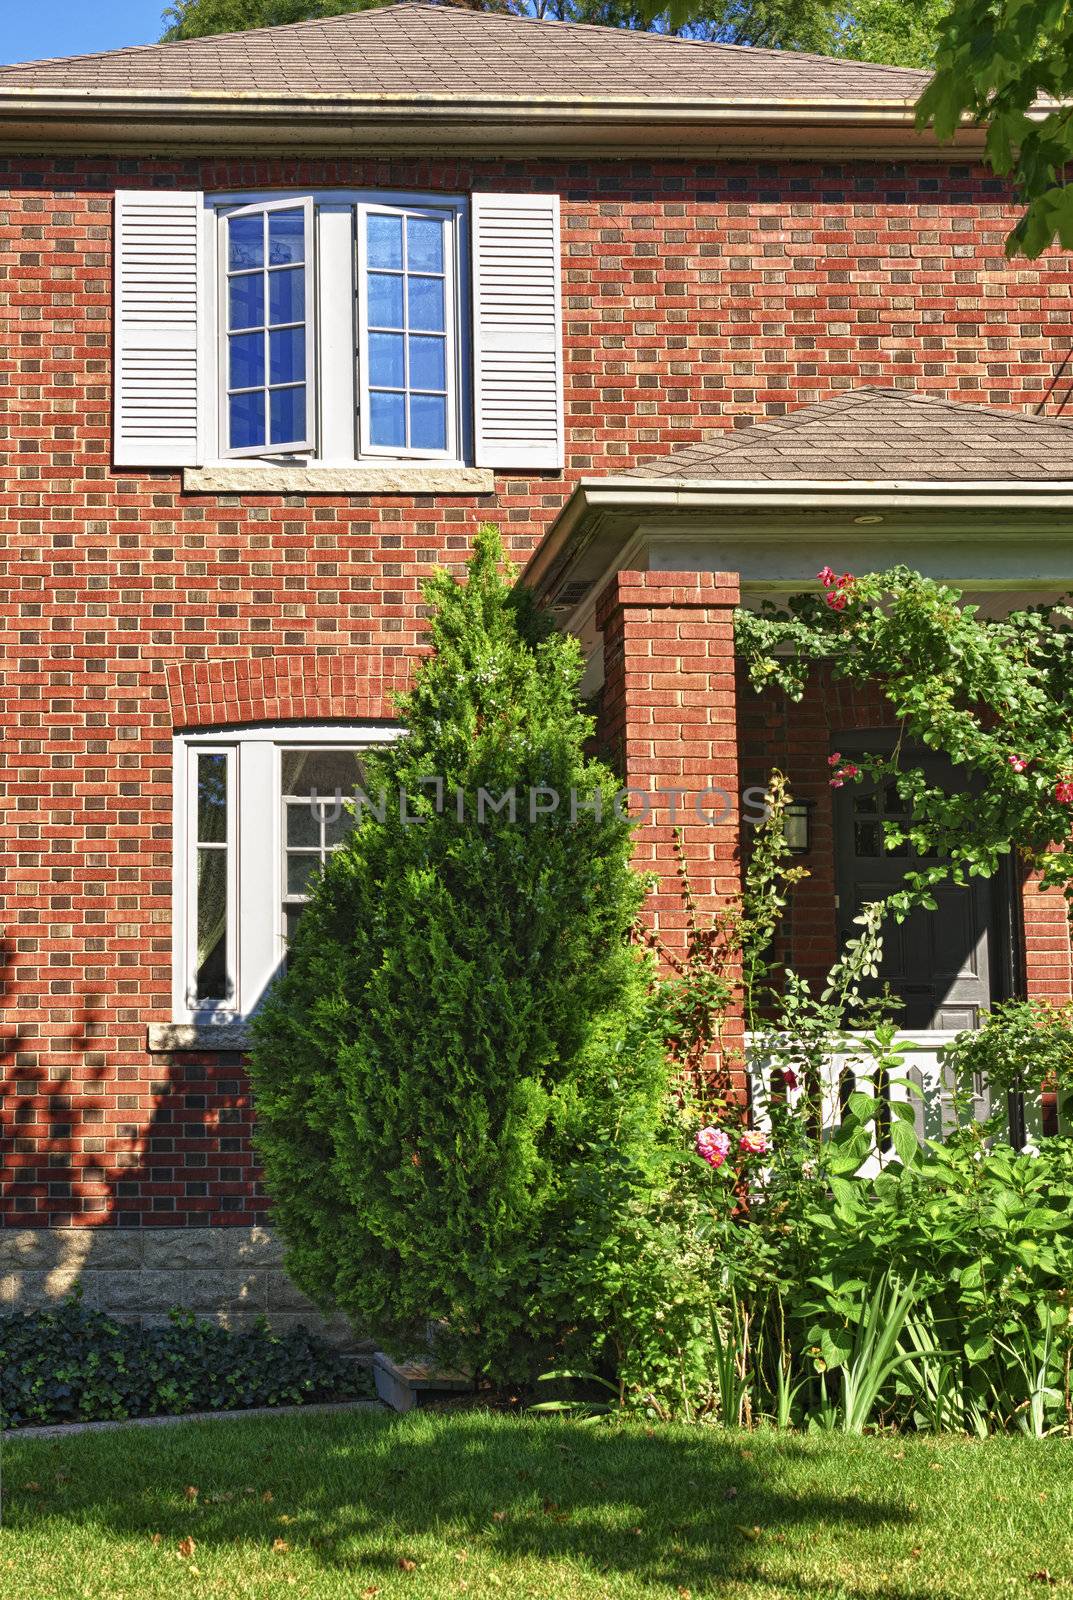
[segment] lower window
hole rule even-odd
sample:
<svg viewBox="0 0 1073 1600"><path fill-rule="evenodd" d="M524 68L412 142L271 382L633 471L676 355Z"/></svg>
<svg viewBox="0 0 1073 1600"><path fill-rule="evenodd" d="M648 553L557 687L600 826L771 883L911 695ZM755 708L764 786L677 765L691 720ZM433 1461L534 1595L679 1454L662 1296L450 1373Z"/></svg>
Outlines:
<svg viewBox="0 0 1073 1600"><path fill-rule="evenodd" d="M366 788L364 758L370 748L396 737L396 728L313 725L214 731L178 737L175 749L174 1004L175 1021L232 1020L250 1015L281 965L317 875L356 823L348 802Z"/></svg>

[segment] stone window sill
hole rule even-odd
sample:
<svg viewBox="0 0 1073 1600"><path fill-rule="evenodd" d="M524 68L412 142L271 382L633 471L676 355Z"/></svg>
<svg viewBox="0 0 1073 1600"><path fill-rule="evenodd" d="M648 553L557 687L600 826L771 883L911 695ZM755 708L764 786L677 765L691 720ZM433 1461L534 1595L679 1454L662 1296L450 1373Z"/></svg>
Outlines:
<svg viewBox="0 0 1073 1600"><path fill-rule="evenodd" d="M358 495L403 494L490 494L494 492L493 470L455 466L384 466L276 465L257 463L234 463L183 469L183 489L189 493L354 494Z"/></svg>
<svg viewBox="0 0 1073 1600"><path fill-rule="evenodd" d="M251 1029L246 1022L228 1023L174 1024L166 1023L148 1024L147 1047L150 1053L165 1053L177 1051L217 1051L242 1053L248 1051L252 1043Z"/></svg>

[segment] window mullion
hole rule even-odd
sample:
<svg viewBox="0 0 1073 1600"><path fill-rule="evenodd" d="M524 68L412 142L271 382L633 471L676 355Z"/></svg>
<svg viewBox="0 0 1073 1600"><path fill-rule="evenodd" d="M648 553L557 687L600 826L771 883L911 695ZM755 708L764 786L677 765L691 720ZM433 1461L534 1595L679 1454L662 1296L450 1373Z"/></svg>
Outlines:
<svg viewBox="0 0 1073 1600"><path fill-rule="evenodd" d="M260 739L243 739L239 745L238 818L238 906L237 927L240 1014L249 1015L279 965L280 947L277 906L279 778L277 752L273 742Z"/></svg>
<svg viewBox="0 0 1073 1600"><path fill-rule="evenodd" d="M354 254L354 205L322 205L318 212L317 289L318 326L331 332L320 342L317 357L320 459L333 464L352 464L357 454L356 429L359 409L356 391L357 367L357 333Z"/></svg>

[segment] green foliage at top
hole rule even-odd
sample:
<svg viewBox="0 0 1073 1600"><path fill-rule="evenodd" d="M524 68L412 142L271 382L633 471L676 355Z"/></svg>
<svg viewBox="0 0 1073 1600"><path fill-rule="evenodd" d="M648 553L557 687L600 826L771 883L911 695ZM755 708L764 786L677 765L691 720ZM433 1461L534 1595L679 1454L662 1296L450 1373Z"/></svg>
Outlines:
<svg viewBox="0 0 1073 1600"><path fill-rule="evenodd" d="M936 74L917 106L920 127L932 122L940 139L951 139L965 117L987 127L986 154L995 173L1010 176L1026 208L1007 241L1007 253L1037 257L1056 239L1065 249L1073 245L1073 192L1066 185L1066 169L1073 153L1073 7L1068 0L956 0L940 27ZM1052 102L1040 112L1032 112L1034 103Z"/></svg>
<svg viewBox="0 0 1073 1600"><path fill-rule="evenodd" d="M445 1356L502 1376L516 1373L555 1332L554 1315L538 1294L563 1236L564 1169L596 1134L644 1141L661 1112L666 1079L662 1055L645 1030L649 964L629 938L645 886L630 867L630 824L614 812L614 776L583 752L593 724L580 708L581 653L577 642L555 633L501 571L498 535L483 529L464 585L442 574L429 585L431 651L398 709L406 733L369 765L368 796L386 795L382 819L370 811L330 862L303 917L285 972L258 1017L251 1070L267 1184L295 1278L316 1300L348 1311L359 1327L412 1352L432 1321ZM529 790L556 791L559 810L531 817ZM482 790L498 801L513 789L517 804L478 816Z"/></svg>
<svg viewBox="0 0 1073 1600"><path fill-rule="evenodd" d="M856 0L842 14L842 21L833 53L855 59L883 64L926 69L934 66L938 49L940 26L950 10L953 0Z"/></svg>
<svg viewBox="0 0 1073 1600"><path fill-rule="evenodd" d="M860 758L862 770L895 783L913 821L903 830L886 824L887 842L893 847L908 838L922 856L932 852L947 858L907 873L904 888L887 903L901 916L915 904L934 905L931 888L948 876L961 883L970 875L992 875L1011 849L1042 870L1046 883L1073 883L1073 853L1068 849L1073 811L1073 611L1067 606L1034 606L998 619L986 618L954 589L901 566L874 575L830 577L827 593L796 596L785 611L766 603L760 613L739 612L736 636L755 688L776 685L798 700L810 669L827 660L835 677L879 685L901 726L902 738L891 753ZM944 754L976 782L953 795L928 778L903 747L911 743Z"/></svg>

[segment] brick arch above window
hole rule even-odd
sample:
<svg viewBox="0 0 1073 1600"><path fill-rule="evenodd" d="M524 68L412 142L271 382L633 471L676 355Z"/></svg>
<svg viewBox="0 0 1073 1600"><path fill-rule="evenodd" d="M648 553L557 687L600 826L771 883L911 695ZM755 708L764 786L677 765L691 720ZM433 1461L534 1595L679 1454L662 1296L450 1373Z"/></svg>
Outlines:
<svg viewBox="0 0 1073 1600"><path fill-rule="evenodd" d="M358 653L325 656L296 652L275 652L270 656L167 663L166 671L173 726L177 731L240 724L299 722L393 720L397 715L392 696L407 687L414 664L414 657L381 659L372 665Z"/></svg>

